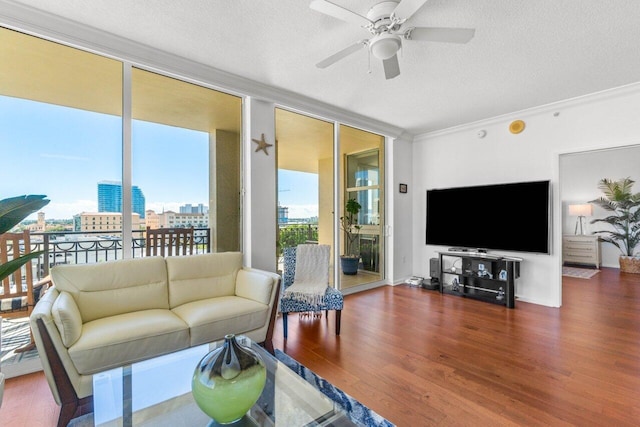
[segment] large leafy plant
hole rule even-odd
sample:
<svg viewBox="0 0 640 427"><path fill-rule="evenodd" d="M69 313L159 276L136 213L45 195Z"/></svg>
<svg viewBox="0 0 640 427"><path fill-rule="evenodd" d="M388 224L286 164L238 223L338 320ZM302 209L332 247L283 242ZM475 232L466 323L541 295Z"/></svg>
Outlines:
<svg viewBox="0 0 640 427"><path fill-rule="evenodd" d="M50 202L44 195L24 195L0 200L0 235L9 231L29 215L39 210ZM39 257L45 251L31 252L23 256L16 257L7 263L0 265L0 280L4 279L19 269L30 260Z"/></svg>
<svg viewBox="0 0 640 427"><path fill-rule="evenodd" d="M362 226L357 223L358 214L361 209L361 205L354 199L348 199L345 205L345 215L340 218L340 224L346 235L345 244L345 256L352 257L359 257L359 255L354 252L355 241L358 236Z"/></svg>
<svg viewBox="0 0 640 427"><path fill-rule="evenodd" d="M603 241L611 243L619 249L624 256L634 256L637 248L640 244L640 193L633 193L632 190L635 181L629 178L626 178L615 181L605 178L599 182L598 188L605 194L597 199L591 201L602 208L610 214L604 218L593 219L590 223L606 223L613 227L613 231L608 230L596 231L596 233L600 234Z"/></svg>

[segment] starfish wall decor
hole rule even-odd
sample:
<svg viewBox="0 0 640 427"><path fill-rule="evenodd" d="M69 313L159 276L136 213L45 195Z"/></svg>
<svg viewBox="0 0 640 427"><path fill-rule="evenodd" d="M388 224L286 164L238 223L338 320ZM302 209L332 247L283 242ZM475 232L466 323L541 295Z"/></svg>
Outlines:
<svg viewBox="0 0 640 427"><path fill-rule="evenodd" d="M266 142L264 133L263 133L260 140L256 139L252 139L252 141L258 144L257 148L256 148L255 152L257 152L261 150L267 155L269 155L267 148L273 146L273 144L270 144Z"/></svg>

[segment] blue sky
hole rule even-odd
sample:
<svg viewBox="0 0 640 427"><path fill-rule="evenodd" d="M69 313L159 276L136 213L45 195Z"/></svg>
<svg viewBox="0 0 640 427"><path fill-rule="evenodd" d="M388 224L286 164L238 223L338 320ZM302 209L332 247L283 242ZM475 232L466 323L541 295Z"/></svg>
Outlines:
<svg viewBox="0 0 640 427"><path fill-rule="evenodd" d="M51 201L44 209L47 219L69 218L83 211L97 211L97 183L102 180L121 181L121 118L113 116L15 98L0 96L0 147L3 161L0 176L0 199L23 194L46 194ZM132 130L133 144L133 184L139 186L145 195L147 209L177 211L179 206L187 203L208 205L208 134L154 123L134 121ZM288 207L291 218L317 216L317 175L287 171L279 171L280 203Z"/></svg>
<svg viewBox="0 0 640 427"><path fill-rule="evenodd" d="M318 175L316 174L283 170L278 170L278 196L280 205L289 207L289 218L306 218L318 216Z"/></svg>

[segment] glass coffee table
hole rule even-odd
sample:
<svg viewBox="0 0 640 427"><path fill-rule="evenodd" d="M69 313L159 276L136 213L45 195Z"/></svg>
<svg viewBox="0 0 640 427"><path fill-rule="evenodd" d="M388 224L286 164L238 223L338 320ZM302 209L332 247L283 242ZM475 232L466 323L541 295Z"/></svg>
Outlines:
<svg viewBox="0 0 640 427"><path fill-rule="evenodd" d="M216 343L202 345L93 375L94 423L96 427L161 426L216 426L215 422L199 409L191 394L191 381L194 369L202 357L212 350L223 345L224 340ZM267 369L267 382L259 400L236 425L241 426L356 426L341 407L261 347L247 338L239 335L238 342L255 350L262 358Z"/></svg>

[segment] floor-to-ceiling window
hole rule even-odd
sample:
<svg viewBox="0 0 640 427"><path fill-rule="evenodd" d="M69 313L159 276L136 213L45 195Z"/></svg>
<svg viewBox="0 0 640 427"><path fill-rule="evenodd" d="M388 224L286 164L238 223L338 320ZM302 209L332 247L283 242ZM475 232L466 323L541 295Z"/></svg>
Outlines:
<svg viewBox="0 0 640 427"><path fill-rule="evenodd" d="M198 244L210 244L212 251L240 251L240 148L241 102L240 98L200 86L135 68L132 71L132 183L144 196L146 207L139 212L144 220L138 223L154 228L194 227Z"/></svg>
<svg viewBox="0 0 640 427"><path fill-rule="evenodd" d="M17 228L30 230L33 250L55 245L58 251L49 251L32 266L35 278L45 276L50 268L56 264L82 262L87 260L77 247L94 248L101 242L110 247L112 242L102 237L106 234L107 220L98 220L98 182L122 175L122 63L117 61L6 29L0 29L0 199L27 194L44 194L50 201L39 214L32 215ZM5 315L2 324L2 371L10 375L13 368L31 370L30 365L37 362L37 351L14 352L30 340L26 317L9 318ZM98 253L95 249L88 259L93 261ZM118 222L110 215L109 224ZM76 228L87 233L75 233Z"/></svg>
<svg viewBox="0 0 640 427"><path fill-rule="evenodd" d="M143 230L148 226L192 226L200 231L200 251L241 250L241 98L137 68L123 62L6 29L0 27L0 147L2 159L0 170L0 198L29 194L45 194L51 201L39 214L35 213L16 228L30 230L33 249L45 250L45 254L34 265L34 277L44 277L53 265L102 262L130 256L143 256ZM13 349L29 339L27 317L3 321L2 354L3 373L14 374L3 365L38 356L35 352L16 354ZM132 232L123 235L128 226Z"/></svg>

